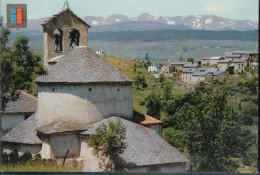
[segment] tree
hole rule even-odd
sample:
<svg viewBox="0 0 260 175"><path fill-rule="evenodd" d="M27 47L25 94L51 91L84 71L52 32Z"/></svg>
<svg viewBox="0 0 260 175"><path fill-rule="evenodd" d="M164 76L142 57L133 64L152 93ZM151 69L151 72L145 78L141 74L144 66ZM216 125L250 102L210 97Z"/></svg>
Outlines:
<svg viewBox="0 0 260 175"><path fill-rule="evenodd" d="M241 140L241 135L244 131L241 126L242 126L241 120L238 114L236 114L228 103L226 91L220 91L211 87L207 87L205 88L198 88L194 91L179 97L168 103L168 108L175 110L167 110L166 114L168 117L163 118L164 127L167 127L166 131L163 135L174 147L177 141L178 142L178 146L185 147L188 151L197 171L235 171L238 165L232 158L241 156L241 153L245 151L247 148Z"/></svg>
<svg viewBox="0 0 260 175"><path fill-rule="evenodd" d="M146 62L148 59L148 53L146 53L145 58Z"/></svg>
<svg viewBox="0 0 260 175"><path fill-rule="evenodd" d="M161 83L161 87L162 87L165 80L165 78L164 74L160 74L159 77L159 82Z"/></svg>
<svg viewBox="0 0 260 175"><path fill-rule="evenodd" d="M182 62L182 57L181 55L179 61Z"/></svg>
<svg viewBox="0 0 260 175"><path fill-rule="evenodd" d="M124 140L126 137L126 128L122 125L120 121L116 122L109 122L108 125L104 124L104 123L99 126L96 130L96 133L91 135L90 137L90 141L89 146L93 148L93 152L92 150L93 155L97 156L100 160L99 164L100 168L105 168L106 171L119 171L123 170L123 163L119 156L119 154L123 153L126 147L126 144Z"/></svg>
<svg viewBox="0 0 260 175"><path fill-rule="evenodd" d="M45 74L45 71L41 62L41 58L39 54L35 54L28 46L28 38L22 36L17 38L13 45L13 50L7 47L8 39L10 32L7 28L1 28L1 35L0 39L1 43L1 61L0 59L1 67L1 88L2 92L1 97L1 105L2 109L4 109L8 101L12 100L16 100L18 97L17 90L26 90L30 92L32 91L31 86L34 79L39 75Z"/></svg>
<svg viewBox="0 0 260 175"><path fill-rule="evenodd" d="M141 75L141 72L138 72L138 74L135 79L135 83L137 87L138 90L140 85L141 87L142 85L142 89L143 88L147 87L147 83L144 75Z"/></svg>
<svg viewBox="0 0 260 175"><path fill-rule="evenodd" d="M166 101L170 99L171 97L171 87L169 82L167 81L164 85L163 91L164 95L164 98Z"/></svg>
<svg viewBox="0 0 260 175"><path fill-rule="evenodd" d="M187 62L192 62L193 65L194 59L193 58L187 58Z"/></svg>
<svg viewBox="0 0 260 175"><path fill-rule="evenodd" d="M145 105L147 109L147 114L158 119L160 119L160 112L161 108L160 97L159 95L155 94L155 92L151 92L153 93L149 94L147 98L145 98Z"/></svg>

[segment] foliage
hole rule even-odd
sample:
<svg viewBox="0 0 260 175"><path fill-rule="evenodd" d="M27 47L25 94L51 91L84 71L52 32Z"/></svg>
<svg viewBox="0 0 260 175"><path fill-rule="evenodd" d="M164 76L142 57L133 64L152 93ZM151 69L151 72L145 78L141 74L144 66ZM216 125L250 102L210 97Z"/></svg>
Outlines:
<svg viewBox="0 0 260 175"><path fill-rule="evenodd" d="M141 86L143 88L147 87L147 83L144 75L140 75L142 74L139 72L135 79L135 84L137 87L138 88Z"/></svg>
<svg viewBox="0 0 260 175"><path fill-rule="evenodd" d="M170 99L172 95L171 94L172 87L171 86L169 82L167 81L164 85L163 90L164 98L166 101Z"/></svg>
<svg viewBox="0 0 260 175"><path fill-rule="evenodd" d="M234 69L232 67L228 67L227 72L232 75L233 73L234 75Z"/></svg>
<svg viewBox="0 0 260 175"><path fill-rule="evenodd" d="M2 28L0 40L1 40L1 61L0 59L1 67L1 88L2 92L1 96L2 108L3 110L5 108L6 104L9 100L14 100L19 96L16 94L16 90L26 90L30 92L32 91L31 85L35 77L38 75L46 74L42 64L40 62L41 60L40 55L33 53L28 46L29 39L25 37L18 37L13 45L13 50L7 47L8 40L8 36L10 33L8 29Z"/></svg>
<svg viewBox="0 0 260 175"><path fill-rule="evenodd" d="M187 62L192 62L193 64L194 60L193 58L192 58L187 58Z"/></svg>
<svg viewBox="0 0 260 175"><path fill-rule="evenodd" d="M162 88L165 80L165 78L164 74L160 74L159 77L159 81L161 84L161 86Z"/></svg>
<svg viewBox="0 0 260 175"><path fill-rule="evenodd" d="M125 148L126 148L126 142L125 144L124 140L126 137L126 128L122 125L120 121L116 122L110 122L109 121L108 126L104 123L99 126L96 130L96 133L91 135L90 137L90 141L89 146L93 148L93 152L92 153L100 159L100 168L105 168L106 171L122 171L123 169L123 163L119 156L119 154L123 153Z"/></svg>
<svg viewBox="0 0 260 175"><path fill-rule="evenodd" d="M252 94L256 94L257 92L258 82L258 78L255 76L253 76L253 77L246 82L245 81L245 86L249 89Z"/></svg>
<svg viewBox="0 0 260 175"><path fill-rule="evenodd" d="M181 146L186 147L195 166L196 170L201 171L234 171L238 167L237 163L230 158L235 157L239 157L241 152L245 151L248 148L240 146L242 145L239 135L244 132L241 128L241 122L239 117L227 102L226 93L213 88L214 87L201 87L192 92L191 92L168 103L165 109L168 117L163 118L164 126L168 128L164 130L164 138L175 146L176 142L173 138L179 141L177 146ZM169 127L173 129L168 129Z"/></svg>
<svg viewBox="0 0 260 175"><path fill-rule="evenodd" d="M161 112L160 114L161 107L160 96L156 94L154 93L156 92L151 92L153 93L149 94L147 98L145 98L145 105L147 108L147 114L158 119L160 119L160 116Z"/></svg>

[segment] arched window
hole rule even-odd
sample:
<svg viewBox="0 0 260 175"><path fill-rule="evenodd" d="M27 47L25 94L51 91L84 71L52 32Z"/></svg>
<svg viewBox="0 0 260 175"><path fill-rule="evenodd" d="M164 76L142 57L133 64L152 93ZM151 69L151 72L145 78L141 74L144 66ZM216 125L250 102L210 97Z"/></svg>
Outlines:
<svg viewBox="0 0 260 175"><path fill-rule="evenodd" d="M79 42L80 34L78 30L73 29L69 31L69 44L71 50L74 46L79 46Z"/></svg>
<svg viewBox="0 0 260 175"><path fill-rule="evenodd" d="M63 49L62 46L62 42L63 34L62 30L58 29L55 29L54 31L55 45L55 52L60 51L64 50Z"/></svg>

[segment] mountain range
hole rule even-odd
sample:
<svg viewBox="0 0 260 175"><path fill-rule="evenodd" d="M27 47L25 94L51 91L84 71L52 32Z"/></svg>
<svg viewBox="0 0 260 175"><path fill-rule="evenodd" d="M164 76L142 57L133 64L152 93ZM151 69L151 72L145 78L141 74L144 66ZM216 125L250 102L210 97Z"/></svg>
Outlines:
<svg viewBox="0 0 260 175"><path fill-rule="evenodd" d="M161 16L153 16L147 13L144 13L134 18L130 18L125 15L121 14L116 14L108 16L101 16L97 17L91 16L85 16L81 17L85 22L92 26L89 32L119 31L134 31L157 30L171 29L178 30L210 30L214 31L233 30L237 31L258 30L258 22L255 22L247 20L236 20L210 15L194 16L196 15L182 16L169 17ZM28 20L27 24L27 28L18 30L37 31L42 30L40 24L48 18L41 18L37 19Z"/></svg>

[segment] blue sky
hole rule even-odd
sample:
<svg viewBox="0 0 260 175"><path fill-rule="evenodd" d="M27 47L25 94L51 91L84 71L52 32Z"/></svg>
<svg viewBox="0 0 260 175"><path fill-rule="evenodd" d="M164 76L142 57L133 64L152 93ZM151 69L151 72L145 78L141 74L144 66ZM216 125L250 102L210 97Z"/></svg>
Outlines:
<svg viewBox="0 0 260 175"><path fill-rule="evenodd" d="M68 0L68 2L72 11L79 16L108 16L112 14L124 14L130 17L135 17L141 14L146 12L156 16L175 16L198 15L214 15L223 17L227 18L245 20L258 21L258 13L259 9L258 0ZM65 0L0 0L1 4L1 13L5 18L6 14L6 3L26 3L28 10L28 19L34 19L43 17L47 17L57 13L62 9Z"/></svg>

